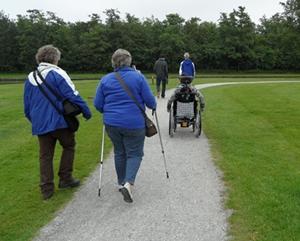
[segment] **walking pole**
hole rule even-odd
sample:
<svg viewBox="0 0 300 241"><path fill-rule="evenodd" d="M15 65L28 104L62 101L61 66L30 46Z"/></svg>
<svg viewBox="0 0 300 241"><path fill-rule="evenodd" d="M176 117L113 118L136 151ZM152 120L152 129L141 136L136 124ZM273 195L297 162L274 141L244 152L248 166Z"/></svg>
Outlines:
<svg viewBox="0 0 300 241"><path fill-rule="evenodd" d="M161 133L160 131L158 119L156 111L153 111L155 115L157 126L159 136L162 152L164 161L164 165L166 174L166 177L169 178L169 176L167 168L166 159L164 150L162 142Z"/></svg>
<svg viewBox="0 0 300 241"><path fill-rule="evenodd" d="M103 166L103 158L104 148L105 132L105 126L103 122L102 138L101 151L100 163L99 178L98 194L99 198L100 197L101 189L102 176Z"/></svg>

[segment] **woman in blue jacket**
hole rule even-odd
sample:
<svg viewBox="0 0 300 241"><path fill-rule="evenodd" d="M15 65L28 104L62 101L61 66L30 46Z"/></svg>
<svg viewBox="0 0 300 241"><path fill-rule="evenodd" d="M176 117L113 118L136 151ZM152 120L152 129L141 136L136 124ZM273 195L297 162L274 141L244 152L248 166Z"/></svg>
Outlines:
<svg viewBox="0 0 300 241"><path fill-rule="evenodd" d="M151 109L156 109L156 102L145 77L134 69L130 67L132 59L131 54L126 50L118 48L112 56L112 65L114 68L114 72L108 74L102 78L96 92L96 96L94 100L94 104L97 110L103 113L106 130L114 146L114 156L118 182L120 186L120 190L126 202L132 202L132 185L134 184L136 176L142 160L143 154L145 134L145 121L141 111L135 103L124 90L116 77L115 73L118 72L132 93L143 108L146 106Z"/></svg>
<svg viewBox="0 0 300 241"><path fill-rule="evenodd" d="M79 186L80 181L72 177L73 164L75 148L75 134L69 128L63 117L55 108L41 91L38 86L37 81L58 108L63 111L62 103L48 89L38 76L34 77L33 72L31 72L25 82L24 93L24 109L25 115L32 125L32 134L38 136L40 151L40 187L44 199L48 199L52 197L54 191L53 156L57 140L63 148L58 175L59 175L59 188L67 188ZM91 113L87 105L80 96L73 83L67 73L57 66L61 55L60 51L55 47L51 45L47 45L40 48L36 55L36 60L38 64L38 70L46 82L62 97L78 105L83 113L84 118L88 119L91 118Z"/></svg>

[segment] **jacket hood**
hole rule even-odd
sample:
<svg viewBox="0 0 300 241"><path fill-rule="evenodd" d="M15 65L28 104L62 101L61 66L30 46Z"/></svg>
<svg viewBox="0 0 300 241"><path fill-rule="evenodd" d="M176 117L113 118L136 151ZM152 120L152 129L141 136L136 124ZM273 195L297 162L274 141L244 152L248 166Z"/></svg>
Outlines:
<svg viewBox="0 0 300 241"><path fill-rule="evenodd" d="M192 63L191 59L185 59L184 61L187 63Z"/></svg>
<svg viewBox="0 0 300 241"><path fill-rule="evenodd" d="M46 63L40 63L38 67L38 69L45 80L50 71L53 71L60 75L67 83L70 86L74 93L74 95L78 95L79 94L75 87L74 83L71 80L69 76L64 70L57 66L52 64ZM29 83L35 86L37 86L37 84L34 78L33 73L32 71L28 76ZM42 84L42 82L38 75L37 76L36 75L38 84Z"/></svg>
<svg viewBox="0 0 300 241"><path fill-rule="evenodd" d="M55 65L47 63L41 62L37 68L43 77L45 79L48 73L52 70L56 70L58 72L59 70L63 71L62 69ZM32 71L28 76L28 79L31 84L35 86L37 86L37 84L34 78L33 73ZM37 76L37 80L40 85L42 82L38 75Z"/></svg>

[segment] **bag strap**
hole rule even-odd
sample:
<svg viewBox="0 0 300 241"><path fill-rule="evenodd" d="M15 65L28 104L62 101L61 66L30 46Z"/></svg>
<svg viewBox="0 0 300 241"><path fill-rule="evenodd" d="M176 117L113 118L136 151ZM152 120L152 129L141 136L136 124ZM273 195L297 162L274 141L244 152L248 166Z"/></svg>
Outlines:
<svg viewBox="0 0 300 241"><path fill-rule="evenodd" d="M38 69L36 69L36 74L37 72L38 76L45 85L50 91L59 101L63 101L63 99L61 95L50 85L47 82L42 75Z"/></svg>
<svg viewBox="0 0 300 241"><path fill-rule="evenodd" d="M145 119L147 119L148 118L145 112L145 111L141 106L139 102L138 102L136 98L132 93L129 88L126 84L124 80L122 78L119 72L115 72L115 75L117 79L118 80L125 91L129 96L135 103L141 111Z"/></svg>
<svg viewBox="0 0 300 241"><path fill-rule="evenodd" d="M63 115L63 112L57 107L55 103L48 95L41 85L37 80L36 75L36 71L34 71L33 74L34 79L38 86L40 90L43 94L49 101L56 110L60 115ZM42 81L45 85L45 87L46 85L47 87L46 82L41 79ZM38 70L37 72L39 73ZM50 88L49 90L51 90Z"/></svg>

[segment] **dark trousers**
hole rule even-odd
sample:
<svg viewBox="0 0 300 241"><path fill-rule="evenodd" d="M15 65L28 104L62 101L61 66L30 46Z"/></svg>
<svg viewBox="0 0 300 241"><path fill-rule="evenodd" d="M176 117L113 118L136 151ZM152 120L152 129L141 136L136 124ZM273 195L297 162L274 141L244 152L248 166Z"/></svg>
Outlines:
<svg viewBox="0 0 300 241"><path fill-rule="evenodd" d="M56 144L57 140L58 140L63 149L61 157L58 175L59 175L61 181L67 181L72 178L73 164L75 149L75 134L68 129L61 129L42 135L38 136L40 151L39 157L40 163L40 182L41 192L43 193L54 192L54 183L53 158Z"/></svg>
<svg viewBox="0 0 300 241"><path fill-rule="evenodd" d="M166 83L167 81L165 79L161 79L157 78L156 81L157 94L158 93L160 92L160 85L162 85L161 96L163 98L165 97Z"/></svg>

